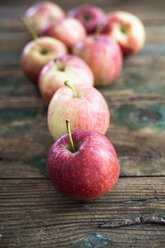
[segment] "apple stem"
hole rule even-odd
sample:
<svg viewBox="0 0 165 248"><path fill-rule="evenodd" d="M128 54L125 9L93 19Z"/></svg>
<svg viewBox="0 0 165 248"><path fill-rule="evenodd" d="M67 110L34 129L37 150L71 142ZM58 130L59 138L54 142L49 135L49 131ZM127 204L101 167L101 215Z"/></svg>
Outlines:
<svg viewBox="0 0 165 248"><path fill-rule="evenodd" d="M57 66L57 69L60 71L64 71L64 67L60 61L58 60L60 59L55 59L55 62Z"/></svg>
<svg viewBox="0 0 165 248"><path fill-rule="evenodd" d="M96 29L94 36L95 36L95 40L97 40L99 34L103 26L103 24L99 24L97 28Z"/></svg>
<svg viewBox="0 0 165 248"><path fill-rule="evenodd" d="M27 30L31 35L35 41L36 39L37 41L38 37L36 33L32 28L26 19L22 17L19 17L19 19L20 21Z"/></svg>
<svg viewBox="0 0 165 248"><path fill-rule="evenodd" d="M70 121L68 120L66 120L66 125L69 138L71 145L72 151L73 153L76 152L76 149L74 144L73 141L71 133L70 125Z"/></svg>
<svg viewBox="0 0 165 248"><path fill-rule="evenodd" d="M77 98L78 96L76 91L73 86L68 82L70 81L65 81L64 84L65 85L71 89L73 93L74 98Z"/></svg>
<svg viewBox="0 0 165 248"><path fill-rule="evenodd" d="M120 29L123 34L126 34L127 32L127 27L125 23L123 21Z"/></svg>

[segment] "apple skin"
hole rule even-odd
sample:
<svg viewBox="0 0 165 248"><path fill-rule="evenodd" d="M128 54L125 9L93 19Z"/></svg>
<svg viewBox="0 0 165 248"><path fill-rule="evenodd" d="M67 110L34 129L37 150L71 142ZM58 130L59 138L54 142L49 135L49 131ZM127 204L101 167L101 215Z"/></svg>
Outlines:
<svg viewBox="0 0 165 248"><path fill-rule="evenodd" d="M63 55L67 53L67 47L60 41L56 39L54 39L50 37L42 37L28 43L25 47L22 53L21 58L21 63L23 71L27 78L32 82L36 84L38 83L38 77L42 68L45 65L51 60L55 58Z"/></svg>
<svg viewBox="0 0 165 248"><path fill-rule="evenodd" d="M24 17L33 28L35 32L39 35L41 34L41 30L47 25L53 21L55 21L54 22L65 18L65 14L61 7L60 8L57 4L47 1L42 1L44 2L40 2L30 7L25 13Z"/></svg>
<svg viewBox="0 0 165 248"><path fill-rule="evenodd" d="M59 71L58 66L54 60L50 61L47 65L44 66L40 74L39 79L39 88L42 95L46 103L49 104L50 101L55 92L61 87L64 86L64 81L68 80L73 83L72 84L74 87L74 84L86 84L92 86L94 85L94 77L92 72L88 65L80 58L73 55L66 54L58 58L64 70L60 70Z"/></svg>
<svg viewBox="0 0 165 248"><path fill-rule="evenodd" d="M105 194L113 187L117 180L119 176L119 165L116 153L114 148L111 142L103 135L95 131L89 130L76 130L72 132L72 138L75 145L78 149L75 153L71 152L71 148L69 139L67 134L58 139L52 146L49 151L47 159L47 169L48 175L52 183L59 192L67 197L78 200L91 200Z"/></svg>
<svg viewBox="0 0 165 248"><path fill-rule="evenodd" d="M102 28L101 32L107 35L116 41L120 46L123 53L124 57L134 54L139 51L143 46L145 42L145 31L144 26L140 19L134 15L131 14L123 11L117 11L109 14L107 21L104 27Z"/></svg>
<svg viewBox="0 0 165 248"><path fill-rule="evenodd" d="M42 36L50 36L57 39L61 40L64 44L70 48L76 43L86 37L86 31L84 27L77 19L68 17L68 18L62 20L58 22L52 23L48 25L44 28L42 32Z"/></svg>
<svg viewBox="0 0 165 248"><path fill-rule="evenodd" d="M82 129L88 129L97 131L103 134L105 134L109 126L110 120L110 115L108 106L104 98L100 92L92 86L88 86L83 84L75 84L74 87L79 97L75 98L74 99L72 90L66 86L64 86L57 90L49 104L48 111L48 127L51 134L55 141L61 136L66 133L65 119L69 119L71 123L71 130Z"/></svg>
<svg viewBox="0 0 165 248"><path fill-rule="evenodd" d="M88 64L92 71L94 75L95 81L95 85L98 86L108 85L114 81L120 73L122 68L122 60L123 62L121 50L118 44L106 35L98 34L97 36L93 35L88 36L85 40L80 41L74 46L72 50L73 54L74 54L80 57Z"/></svg>
<svg viewBox="0 0 165 248"><path fill-rule="evenodd" d="M106 16L104 12L99 8L95 6L89 5L85 5L87 6L79 6L75 8L68 12L68 16L73 17L77 19L83 24L86 29L87 33L94 33L99 26L105 24L106 18Z"/></svg>

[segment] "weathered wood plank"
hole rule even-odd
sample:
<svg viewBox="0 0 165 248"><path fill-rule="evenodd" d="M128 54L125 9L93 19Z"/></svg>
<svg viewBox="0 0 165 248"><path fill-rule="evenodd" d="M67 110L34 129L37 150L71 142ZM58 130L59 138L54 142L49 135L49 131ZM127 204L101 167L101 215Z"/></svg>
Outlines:
<svg viewBox="0 0 165 248"><path fill-rule="evenodd" d="M40 118L32 125L30 121L26 119L26 123L21 121L14 122L9 129L9 124L3 131L0 143L0 157L1 161L0 172L0 177L3 178L41 177L46 175L46 159L48 151L53 141L48 131L46 122L42 122ZM154 129L143 129L137 132L133 131L128 131L112 124L108 131L107 136L115 146L119 159L121 171L121 176L142 176L165 175L165 166L164 168L165 160L164 150L165 144L165 134L156 132Z"/></svg>
<svg viewBox="0 0 165 248"><path fill-rule="evenodd" d="M40 178L47 177L46 168L46 156L44 157L45 156L42 157L28 158L24 160L0 160L0 179L13 178L26 178Z"/></svg>
<svg viewBox="0 0 165 248"><path fill-rule="evenodd" d="M1 53L9 54L13 53L14 54L21 53L24 47L28 42L32 40L32 37L23 30L20 31L17 31L11 32L8 31L1 34L0 44L1 48L2 46ZM19 38L19 46L18 43L18 36ZM21 28L23 29L23 27L19 27Z"/></svg>
<svg viewBox="0 0 165 248"><path fill-rule="evenodd" d="M108 130L107 135L114 145L118 154L121 166L121 176L156 175L165 175L164 160L165 135L164 116L165 111L164 96L158 97L146 94L139 94L124 90L126 91L114 91L116 92L102 91L109 105L111 113L111 124ZM48 131L46 117L47 113L47 109L42 100L37 98L11 98L7 101L2 99L0 102L0 120L1 126L0 133L1 137L0 144L0 157L3 162L0 171L1 178L8 177L20 178L23 174L22 171L28 170L24 177L30 177L30 170L26 169L19 169L23 166L31 166L32 176L33 177L43 176L40 174L36 176L36 172L46 173L46 160L47 153L53 141L50 136ZM9 162L10 170L5 168L7 160L15 160L14 164ZM17 173L15 173L15 169L18 162ZM39 169L36 171L36 167Z"/></svg>
<svg viewBox="0 0 165 248"><path fill-rule="evenodd" d="M112 121L107 133L107 137L113 142L119 152L119 156L142 156L157 155L162 156L164 153L164 137L165 133L161 130L164 129L164 120L156 120L157 114L147 111L147 109L137 108L133 109L127 105L115 110ZM52 141L48 132L46 118L46 113L43 118L41 112L36 110L15 110L3 111L1 114L1 119L3 114L5 119L1 121L1 127L3 124L5 128L1 128L0 153L0 157L4 159L12 159L24 158L31 154L31 155L36 156L41 155ZM26 153L22 152L26 150Z"/></svg>
<svg viewBox="0 0 165 248"><path fill-rule="evenodd" d="M163 99L165 92L164 77L165 79L165 70L164 72L165 61L163 57L158 59L143 58L140 56L135 56L135 57L125 62L121 75L117 78L113 84L103 88L98 88L107 98L109 97L113 98L113 94L117 94L121 96L119 100L126 99L126 95L132 94L137 97L144 95L144 97L151 97L153 101L154 96L158 96L155 100ZM18 99L24 97L34 97L34 102L36 97L38 100L39 92L35 86L33 85L26 79L21 71L20 64L17 64L16 68L12 68L12 63L8 66L0 70L0 98L6 100L6 105L9 98L16 98L18 102ZM139 68L137 71L137 67ZM22 101L22 99L19 100Z"/></svg>
<svg viewBox="0 0 165 248"><path fill-rule="evenodd" d="M134 84L134 88L126 88L122 90L121 91L120 86L116 86L116 88L107 87L107 89L103 88L99 88L107 102L109 106L110 110L123 105L129 105L133 103L133 105L137 105L137 107L143 104L149 105L153 104L157 104L164 105L165 101L163 94L164 93L163 91L161 95L160 93L162 92L156 91L157 92L152 91L152 89L145 90L141 92L140 87L140 85L137 91L135 86ZM34 109L34 111L38 110L44 114L46 113L47 107L46 103L44 102L38 90L34 86L28 84L24 85L26 86L22 85L21 90L22 91L24 90L25 92L19 93L15 93L17 95L14 95L14 90L14 86L12 85L6 86L6 91L8 90L7 89L13 91L13 95L10 91L10 94L7 99L4 97L1 98L0 103L0 107L1 113L7 111L14 110L21 111L24 109L26 109L30 111L30 109ZM25 95L26 91L30 91L33 92L33 95L29 95L29 92ZM0 114L0 119L3 118L6 116L2 117L1 116ZM12 89L9 86L13 87ZM142 88L143 90L143 85ZM7 112L6 115L7 117Z"/></svg>
<svg viewBox="0 0 165 248"><path fill-rule="evenodd" d="M50 227L35 228L31 232L30 229L10 231L10 235L4 234L2 238L2 248L9 248L13 247L22 248L22 243L26 247L32 247L36 248L40 247L49 248L55 247L62 248L78 248L82 247L85 248L94 243L99 245L102 239L107 241L103 243L106 248L122 247L123 248L132 248L141 247L156 248L154 247L164 248L164 228L160 227L154 226L152 228L148 225L144 227L144 225L133 226L126 228L120 228L118 231L113 229L105 231L97 231L97 229L88 227L89 233L85 229L88 224L83 225L78 225L74 226L70 224L67 226L65 225L66 229L60 228L54 225ZM68 230L74 229L74 233ZM92 233L95 231L96 233Z"/></svg>
<svg viewBox="0 0 165 248"><path fill-rule="evenodd" d="M161 26L153 26L147 27L147 26L145 27L146 31L146 43L158 43L160 44L165 42L164 38L165 36L165 27Z"/></svg>
<svg viewBox="0 0 165 248"><path fill-rule="evenodd" d="M165 183L165 178L125 178L117 180L119 181L108 194L94 201L88 202L78 202L67 199L56 192L48 180L44 179L10 180L0 180L0 219L1 247L27 247L52 247L75 247L71 243L83 238L86 233L98 233L112 239L114 247L139 247L147 242L146 247L161 247L165 244L164 237L164 227L159 224L150 224L146 225L144 221L144 216L150 216L150 220L157 216L164 217L164 207L165 201L164 197ZM144 222L137 223L137 216ZM130 226L128 223L132 221L135 225ZM104 228L103 224L109 225L109 228Z"/></svg>
<svg viewBox="0 0 165 248"><path fill-rule="evenodd" d="M140 52L140 53L126 59L124 61L123 69L126 68L134 68L138 66L139 66L140 69L144 67L144 64L149 70L149 68L153 69L160 68L160 72L164 66L165 60L164 56L158 55L152 58L153 57L149 55L151 54L146 54L142 56L142 52ZM20 54L18 54L16 55L11 55L11 59L12 59L10 62L9 58L6 58L6 62L3 67L0 68L0 76L4 77L6 75L7 79L9 75L5 72L8 71L11 75L15 70L16 74L20 75L24 73L21 72L19 57L20 59ZM159 46L155 45L154 44L155 52L156 53L157 48L159 52ZM17 58L15 57L17 56Z"/></svg>
<svg viewBox="0 0 165 248"><path fill-rule="evenodd" d="M165 19L164 12L164 2L163 0L151 1L137 1L139 0L134 1L128 0L129 1L113 0L108 0L110 1L105 0L101 1L99 0L95 0L93 4L94 4L102 8L108 13L108 12L118 10L118 9L127 11L137 15L148 24L155 23L162 21L162 24ZM10 1L6 4L6 0L1 0L0 6L1 5L0 13L1 17L5 17L10 16L10 18L16 17L23 14L26 9L30 6L36 2L36 1L32 0L16 1ZM70 1L62 0L56 0L57 5L58 4L62 7L67 11L80 3L75 0ZM82 4L84 1L82 0Z"/></svg>
<svg viewBox="0 0 165 248"><path fill-rule="evenodd" d="M155 59L159 59L160 57L164 57L165 53L165 43L163 43L158 46L156 45L158 44L146 44L140 52L131 58L132 59L133 59L139 56L144 57L144 58L147 57L153 60ZM1 62L0 60L0 65L4 67L8 67L12 65L17 66L15 65L20 66L20 59L21 53L23 49L23 47L26 45L23 41L22 45L20 41L20 49L17 51L15 51L15 50L9 53L7 51L7 47L4 47L4 50L6 51L2 51L0 54Z"/></svg>
<svg viewBox="0 0 165 248"><path fill-rule="evenodd" d="M47 177L46 164L46 159L47 155L45 150L45 154L41 156L35 156L37 157L30 156L24 159L17 159L15 160L11 159L1 160L0 163L0 179L11 178L9 179L15 178L13 179L28 178L40 178ZM165 176L165 158L161 158L157 157L152 158L144 156L139 157L133 156L119 156L118 159L119 159L120 169L120 177L124 177L147 176Z"/></svg>
<svg viewBox="0 0 165 248"><path fill-rule="evenodd" d="M8 53L11 54L11 53L16 54L16 53L21 54L22 51L24 47L32 38L24 29L20 24L18 31L17 28L15 31L5 30L2 34L1 33L2 37L0 40L1 54L3 53L8 54ZM163 26L152 26L150 27L146 27L146 44L160 44L158 45L164 44L165 40L165 27ZM19 38L19 47L18 44L18 36Z"/></svg>

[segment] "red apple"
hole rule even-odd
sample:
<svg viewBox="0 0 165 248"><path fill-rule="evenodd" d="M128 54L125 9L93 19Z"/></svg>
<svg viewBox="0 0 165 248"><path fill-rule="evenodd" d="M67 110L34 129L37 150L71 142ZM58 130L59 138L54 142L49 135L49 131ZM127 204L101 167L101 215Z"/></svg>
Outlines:
<svg viewBox="0 0 165 248"><path fill-rule="evenodd" d="M65 45L60 41L56 39L49 37L43 37L32 41L27 44L24 49L22 54L21 59L22 68L24 72L28 79L34 83L37 83L39 74L44 65L45 65L51 60L67 53L67 49Z"/></svg>
<svg viewBox="0 0 165 248"><path fill-rule="evenodd" d="M95 6L89 5L85 5L87 6L79 6L75 8L70 11L69 10L68 16L73 17L77 19L83 24L86 29L88 33L94 33L99 26L105 24L106 18L106 16L102 10L102 9L99 8Z"/></svg>
<svg viewBox="0 0 165 248"><path fill-rule="evenodd" d="M100 92L92 86L88 86L83 84L75 84L74 88L70 86L68 82L67 83L68 87L64 86L57 90L52 99L49 105L48 110L48 124L49 130L53 138L56 140L61 136L66 133L65 120L70 119L72 126L72 130L79 129L88 129L97 131L103 134L105 134L109 126L110 119L110 115L108 106L104 98Z"/></svg>
<svg viewBox="0 0 165 248"><path fill-rule="evenodd" d="M66 134L57 140L52 146L49 151L47 159L47 169L48 175L52 183L59 192L68 197L73 199L80 200L91 200L95 198L103 195L107 193L113 186L116 182L119 176L119 166L117 156L114 148L111 142L103 135L95 131L89 130L75 130L70 135L70 130L68 130L69 136Z"/></svg>
<svg viewBox="0 0 165 248"><path fill-rule="evenodd" d="M56 4L52 2L46 1L42 2L40 2L34 5L28 9L25 13L25 18L32 27L37 34L40 34L42 29L47 25L53 21L54 22L63 19L65 16L65 14L61 7L60 7Z"/></svg>
<svg viewBox="0 0 165 248"><path fill-rule="evenodd" d="M107 35L116 41L120 46L122 50L124 56L127 56L135 53L139 51L143 46L145 42L145 31L144 26L140 19L137 17L129 13L121 11L115 11L117 12L112 12L108 17L107 22L103 28L102 29L102 33L106 34Z"/></svg>
<svg viewBox="0 0 165 248"><path fill-rule="evenodd" d="M64 86L64 81L69 80L73 85L76 84L85 84L93 86L94 84L94 79L93 74L89 67L83 60L78 57L71 55L64 55L55 60L51 60L48 64L44 66L40 74L39 79L39 85L40 91L43 97L47 104L49 103L53 95L60 87Z"/></svg>
<svg viewBox="0 0 165 248"><path fill-rule="evenodd" d="M73 48L73 54L74 54L81 57L89 66L90 67L94 74L95 81L95 85L98 86L106 85L112 83L120 73L122 66L122 54L120 48L116 42L111 39L107 36L98 34L99 35L91 35L87 37L84 40L77 42Z"/></svg>
<svg viewBox="0 0 165 248"><path fill-rule="evenodd" d="M66 46L71 47L76 43L86 37L86 32L84 27L77 19L73 18L67 18L58 22L52 23L47 26L43 29L42 35L45 36L50 36L54 38L56 38L62 41Z"/></svg>

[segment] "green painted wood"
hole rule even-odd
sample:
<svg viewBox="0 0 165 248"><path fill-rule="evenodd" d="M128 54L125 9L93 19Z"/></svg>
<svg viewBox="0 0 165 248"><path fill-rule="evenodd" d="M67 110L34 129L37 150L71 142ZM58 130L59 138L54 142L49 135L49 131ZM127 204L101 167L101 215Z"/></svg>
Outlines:
<svg viewBox="0 0 165 248"><path fill-rule="evenodd" d="M164 115L165 109L159 98L160 103L154 103L154 98L143 97L140 101L135 95L123 95L122 100L120 95L112 93L113 97L113 101L110 97L111 124L106 135L111 140L115 147L120 161L122 176L153 175L165 175L164 160L165 135L164 128L165 122ZM8 108L6 108L4 101L1 101L0 116L0 122L3 127L0 131L1 138L0 141L0 157L4 164L0 168L0 177L22 177L22 174L19 174L20 168L19 163L34 167L37 167L43 175L43 168L42 159L46 158L49 149L53 141L48 131L47 122L47 109L41 100L32 101L32 104L30 98L21 98L17 100L11 98L8 102ZM12 161L13 159L18 161L18 172L16 175L7 169L4 171L6 159ZM12 164L8 163L12 171L15 172L15 165L12 169ZM106 101L109 102L109 99L105 93ZM28 176L26 173L25 177L30 177L30 170ZM21 109L20 106L20 100L22 100L21 105ZM44 168L47 166L45 161ZM133 101L133 97L135 98L135 102Z"/></svg>

